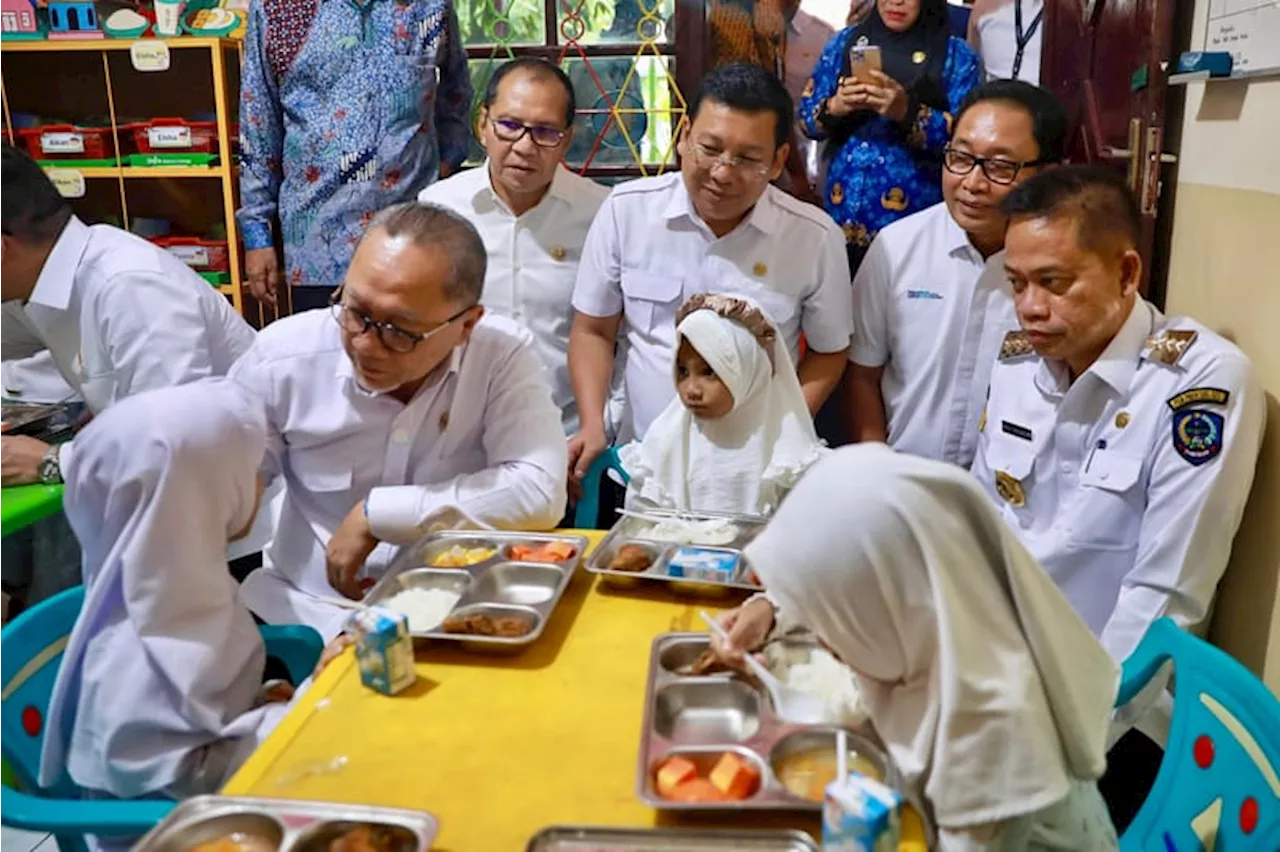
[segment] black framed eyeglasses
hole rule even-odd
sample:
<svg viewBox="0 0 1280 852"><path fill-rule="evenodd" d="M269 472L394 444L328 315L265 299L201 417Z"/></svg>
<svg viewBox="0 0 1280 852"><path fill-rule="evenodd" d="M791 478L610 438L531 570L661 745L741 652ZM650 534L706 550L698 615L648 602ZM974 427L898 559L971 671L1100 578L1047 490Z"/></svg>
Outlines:
<svg viewBox="0 0 1280 852"><path fill-rule="evenodd" d="M1007 185L1014 182L1022 169L1042 165L1046 162L1040 159L1026 162L1020 162L998 157L980 157L947 145L944 151L944 166L950 172L959 176L965 176L972 172L975 167L979 167L987 179L996 184Z"/></svg>
<svg viewBox="0 0 1280 852"><path fill-rule="evenodd" d="M521 122L509 119L496 119L490 118L495 134L501 139L515 144L527 133L537 146L550 148L558 146L565 137L567 130L552 127L536 125L528 125Z"/></svg>
<svg viewBox="0 0 1280 852"><path fill-rule="evenodd" d="M471 305L462 309L429 331L422 333L411 332L390 322L375 320L366 313L361 312L341 301L342 289L338 288L331 297L330 302L331 313L342 329L353 336L358 336L374 329L381 344L390 351L400 354L406 354L412 351L419 345L445 329L460 318L476 305Z"/></svg>

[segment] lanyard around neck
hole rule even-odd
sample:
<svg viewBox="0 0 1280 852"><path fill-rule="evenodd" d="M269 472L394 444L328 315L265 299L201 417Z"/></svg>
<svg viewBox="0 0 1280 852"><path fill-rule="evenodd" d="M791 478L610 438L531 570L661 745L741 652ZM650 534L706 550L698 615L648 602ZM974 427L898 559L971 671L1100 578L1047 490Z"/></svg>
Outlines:
<svg viewBox="0 0 1280 852"><path fill-rule="evenodd" d="M1025 48L1040 26L1044 11L1044 6L1039 10L1032 20L1028 29L1024 34L1023 27L1022 0L1014 0L1016 51L1010 77L1017 80L1021 67Z"/></svg>

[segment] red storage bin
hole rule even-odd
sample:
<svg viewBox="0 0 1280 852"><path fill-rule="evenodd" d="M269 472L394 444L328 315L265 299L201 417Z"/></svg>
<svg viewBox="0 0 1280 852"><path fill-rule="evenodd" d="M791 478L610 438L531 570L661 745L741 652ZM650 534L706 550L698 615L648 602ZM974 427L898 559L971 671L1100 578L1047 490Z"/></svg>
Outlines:
<svg viewBox="0 0 1280 852"><path fill-rule="evenodd" d="M152 120L131 125L137 152L143 154L173 152L202 153L216 153L218 149L217 122L187 121L180 118L157 118Z"/></svg>
<svg viewBox="0 0 1280 852"><path fill-rule="evenodd" d="M111 127L83 127L65 124L15 129L32 158L44 160L62 159L71 160L98 160L115 158L115 147Z"/></svg>
<svg viewBox="0 0 1280 852"><path fill-rule="evenodd" d="M230 272L228 244L225 240L207 240L196 237L157 237L150 240L155 244L169 251L195 270L202 272Z"/></svg>

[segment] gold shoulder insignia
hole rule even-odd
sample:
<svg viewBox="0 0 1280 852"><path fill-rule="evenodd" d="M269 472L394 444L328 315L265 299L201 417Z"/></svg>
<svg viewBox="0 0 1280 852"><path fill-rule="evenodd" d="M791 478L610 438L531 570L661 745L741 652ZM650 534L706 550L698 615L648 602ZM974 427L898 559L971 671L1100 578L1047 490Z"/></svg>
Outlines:
<svg viewBox="0 0 1280 852"><path fill-rule="evenodd" d="M1194 330L1167 330L1157 334L1153 334L1146 339L1141 355L1142 358L1155 361L1168 366L1173 366L1177 364L1196 339L1199 333Z"/></svg>
<svg viewBox="0 0 1280 852"><path fill-rule="evenodd" d="M1003 361L1025 356L1033 353L1033 349L1025 332L1021 331L1010 331L1005 336L1002 342L999 354L999 360Z"/></svg>

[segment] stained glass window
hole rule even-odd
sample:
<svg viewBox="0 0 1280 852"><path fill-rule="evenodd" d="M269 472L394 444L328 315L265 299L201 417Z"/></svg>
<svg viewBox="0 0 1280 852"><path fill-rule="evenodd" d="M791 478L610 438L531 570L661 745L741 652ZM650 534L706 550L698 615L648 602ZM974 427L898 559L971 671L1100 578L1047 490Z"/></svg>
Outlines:
<svg viewBox="0 0 1280 852"><path fill-rule="evenodd" d="M478 109L491 71L507 59L522 55L538 55L562 65L575 86L577 105L574 140L565 157L572 168L601 180L662 173L675 165L674 143L686 106L677 72L701 66L695 45L701 41L701 21L677 29L677 7L701 16L703 3L692 0L456 0L461 29L466 43ZM484 154L476 145L472 159L480 161Z"/></svg>

